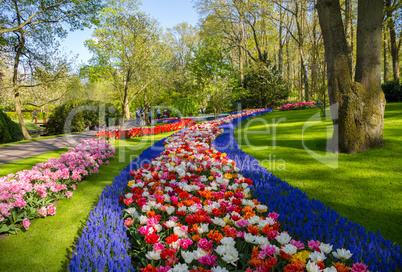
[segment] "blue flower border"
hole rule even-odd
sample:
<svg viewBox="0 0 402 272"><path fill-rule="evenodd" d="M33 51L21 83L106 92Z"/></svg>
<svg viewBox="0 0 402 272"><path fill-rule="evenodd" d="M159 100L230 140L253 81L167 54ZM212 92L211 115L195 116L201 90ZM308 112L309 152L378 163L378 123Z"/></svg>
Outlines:
<svg viewBox="0 0 402 272"><path fill-rule="evenodd" d="M364 227L341 216L334 210L317 200L310 198L300 190L281 180L259 164L258 160L244 152L240 149L234 135L235 127L245 120L257 114L247 116L236 119L231 123L222 125L225 133L216 139L213 143L218 151L225 153L235 162L242 175L253 180L253 189L255 197L261 202L268 206L269 211L280 213L278 220L286 231L295 239L305 243L312 239L332 244L335 250L339 248L346 248L353 254L351 259L355 262L363 262L368 265L370 271L402 271L402 259L400 246L384 238L379 233L367 232Z"/></svg>
<svg viewBox="0 0 402 272"><path fill-rule="evenodd" d="M123 212L123 208L119 203L119 197L127 185L130 178L129 172L134 169L138 169L145 164L149 163L161 153L164 149L163 144L166 138L164 138L143 151L142 153L116 176L111 186L106 186L99 198L98 204L91 211L84 229L78 241L69 266L70 271L135 271L131 264L131 259L128 253L130 246L129 240L126 234L126 229L122 216Z"/></svg>

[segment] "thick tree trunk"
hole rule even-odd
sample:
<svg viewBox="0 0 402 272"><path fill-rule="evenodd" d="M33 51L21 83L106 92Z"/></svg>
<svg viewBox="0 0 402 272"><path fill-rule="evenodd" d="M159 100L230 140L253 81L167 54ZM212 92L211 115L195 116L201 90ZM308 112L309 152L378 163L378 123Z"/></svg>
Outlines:
<svg viewBox="0 0 402 272"><path fill-rule="evenodd" d="M14 59L13 80L13 90L15 106L16 111L23 135L25 139L31 139L31 137L28 132L26 128L24 120L21 112L20 97L18 85L18 70L20 59L21 54L25 44L25 35L23 31L21 31L23 30L19 31L20 35L20 39L17 50L16 55Z"/></svg>
<svg viewBox="0 0 402 272"><path fill-rule="evenodd" d="M383 141L382 137L385 100L380 84L381 78L381 33L383 0L360 0L358 10L357 57L355 82L352 81L349 68L347 44L342 21L339 0L319 0L317 6L324 42L327 65L328 90L334 127L334 132L330 149L344 153L355 153L382 145Z"/></svg>
<svg viewBox="0 0 402 272"><path fill-rule="evenodd" d="M348 58L348 63L351 76L351 78L353 74L352 65L352 39L351 30L353 27L351 17L352 19L351 12L352 14L351 7L351 0L345 0L345 21L344 25L346 41L347 42Z"/></svg>

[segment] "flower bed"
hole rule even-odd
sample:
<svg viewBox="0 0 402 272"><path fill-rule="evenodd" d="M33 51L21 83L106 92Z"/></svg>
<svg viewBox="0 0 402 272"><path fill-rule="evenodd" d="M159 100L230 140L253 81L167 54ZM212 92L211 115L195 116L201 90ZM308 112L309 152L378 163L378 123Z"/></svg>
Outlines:
<svg viewBox="0 0 402 272"><path fill-rule="evenodd" d="M127 130L101 131L96 133L95 137L101 138L112 139L127 139L135 137L139 137L149 135L157 135L161 133L180 130L188 126L191 126L195 124L195 121L191 119L182 119L178 122L172 123L157 126L149 128L144 128L140 127L138 128L134 128Z"/></svg>
<svg viewBox="0 0 402 272"><path fill-rule="evenodd" d="M98 172L98 168L104 163L108 164L108 159L113 157L115 150L111 147L110 143L100 139L92 139L90 140L84 140L75 147L70 147L68 153L61 154L60 158L49 159L47 162L39 163L30 170L26 170L5 176L0 178L0 233L8 232L13 233L17 232L21 223L27 230L29 227L29 220L38 217L43 217L56 214L56 209L52 204L54 201L64 197L71 198L72 194L71 190L75 190L76 185L86 177Z"/></svg>
<svg viewBox="0 0 402 272"><path fill-rule="evenodd" d="M128 255L130 248L130 244L127 237L122 216L123 209L119 203L119 196L123 190L127 185L127 183L130 178L129 172L133 169L138 169L144 165L148 164L164 150L164 144L165 138L147 149L117 176L114 180L112 185L105 188L96 207L91 212L86 225L80 238L79 238L69 266L69 271L90 271L94 270L125 271L134 271L131 265L131 259Z"/></svg>
<svg viewBox="0 0 402 272"><path fill-rule="evenodd" d="M279 110L282 111L294 110L309 109L316 108L316 103L311 101L309 102L303 102L288 104L282 106Z"/></svg>
<svg viewBox="0 0 402 272"><path fill-rule="evenodd" d="M269 207L269 211L274 211L280 213L278 220L288 232L301 241L306 243L310 239L317 240L334 245L334 249L345 248L349 250L353 253L351 259L356 262L363 260L369 267L370 271L402 271L402 259L401 250L399 246L384 238L379 233L368 232L360 225L352 222L347 219L342 217L335 211L314 199L309 199L307 195L298 189L279 179L260 165L256 159L239 149L238 145L234 137L234 130L236 125L243 121L247 116L236 120L231 124L223 125L225 133L214 141L215 147L221 152L227 153L229 158L233 159L240 169L240 173L246 177L254 180L252 187L257 199Z"/></svg>
<svg viewBox="0 0 402 272"><path fill-rule="evenodd" d="M252 197L250 186L253 181L240 175L235 163L224 154L219 152L210 145L211 141L224 131L216 126L232 119L224 120L195 126L166 140L166 150L149 165L131 173L133 177L120 200L125 208L125 222L133 249L133 256L136 267L142 271L236 271L269 271L273 268L286 271L293 271L303 269L319 271L327 267L325 271L336 271L336 267L347 269L347 264L351 265L353 271L366 271L365 264L343 262L352 256L351 252L342 248L332 252L333 246L311 239L307 245L293 239L287 232L281 231L277 220L279 215L274 212L267 213L267 207Z"/></svg>
<svg viewBox="0 0 402 272"><path fill-rule="evenodd" d="M149 148L143 151L130 165L123 169L119 175L115 178L111 186L107 186L103 191L97 206L91 211L85 227L78 241L69 266L69 271L106 271L134 271L131 264L131 259L129 255L130 245L126 233L127 229L124 226L124 221L122 218L123 209L119 202L119 197L124 188L125 188L130 177L129 172L133 169L138 169L160 154L164 149L163 143L165 139L162 139Z"/></svg>
<svg viewBox="0 0 402 272"><path fill-rule="evenodd" d="M215 136L207 131L218 132L216 126L208 128L204 125L198 125L202 132L192 128L169 139L167 149L159 156L161 149L149 149L133 162L142 167L137 171L131 171L133 177L120 200L125 204L124 221L121 217L122 208L117 203L118 195L130 179L129 171L134 167L124 169L111 188L106 188L97 207L93 211L68 268L72 271L96 270L133 271L129 257L130 247L123 223L133 235L130 239L136 257L132 265L145 267L142 271L208 271L230 271L233 267L230 261L235 262L240 271L267 271L271 265L277 271L350 271L363 271L367 270L365 265L353 262L364 261L370 264L371 271L397 271L401 266L400 248L373 234L368 234L362 229L354 229L355 225L342 218L338 218L335 226L327 226L326 222L338 214L314 200L308 200L307 196L258 167L258 162L241 152L229 132L216 140L218 149L224 148L231 152L228 157L237 156L237 164L242 170L243 177L229 158L208 145ZM278 207L282 214L265 213L253 223L254 215L246 220L247 212L257 214L263 211L264 205L268 205L270 211L279 211L272 207ZM365 243L352 235L366 233L366 240L370 240L370 245L363 250L358 247ZM250 192L246 185L250 178L254 179ZM325 240L325 234L330 231L332 240ZM226 121L236 123L240 120L231 117ZM249 199L253 191L258 200ZM278 222L290 233L282 232ZM266 269L254 270L258 265ZM306 213L306 209L312 209L311 213ZM224 212L231 215L223 216Z"/></svg>

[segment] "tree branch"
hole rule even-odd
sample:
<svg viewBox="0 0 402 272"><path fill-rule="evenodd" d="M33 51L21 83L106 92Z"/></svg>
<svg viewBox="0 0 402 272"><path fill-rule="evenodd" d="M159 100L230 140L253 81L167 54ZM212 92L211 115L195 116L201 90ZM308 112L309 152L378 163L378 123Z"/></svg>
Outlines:
<svg viewBox="0 0 402 272"><path fill-rule="evenodd" d="M53 9L61 5L61 4L59 0L56 4L51 6L44 9L41 9L27 18L24 22L14 27L10 28L1 28L0 31L0 35L4 33L12 32L20 30L26 26L27 24L37 24L43 22L48 22L46 21L40 21L34 22L32 23L31 20L38 15L42 13ZM3 25L6 24L5 22L1 27L3 27ZM7 23L8 24L12 25L11 23ZM16 12L19 13L19 11ZM48 21L51 22L53 21Z"/></svg>

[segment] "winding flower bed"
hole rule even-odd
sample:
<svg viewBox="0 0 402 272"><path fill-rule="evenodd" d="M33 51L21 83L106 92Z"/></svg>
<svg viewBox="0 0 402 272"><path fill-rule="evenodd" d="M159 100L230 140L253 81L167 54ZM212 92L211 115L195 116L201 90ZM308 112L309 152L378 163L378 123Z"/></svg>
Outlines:
<svg viewBox="0 0 402 272"><path fill-rule="evenodd" d="M133 271L133 266L143 271L324 271L367 271L367 266L359 262L366 261L372 271L397 271L401 266L400 248L386 243L382 237L373 235L342 218L329 208L314 200L310 200L303 193L281 181L260 167L257 161L242 152L233 139L233 124L240 120L241 114L213 122L192 127L165 140L165 149L161 154L162 141L156 144L157 149L147 150L117 177L112 187L106 188L98 205L94 210L79 242L69 267L71 271L94 270ZM210 144L224 130L216 126L224 124L226 133L215 141L220 152ZM364 248L364 238L371 244ZM281 215L274 212L276 207L280 208ZM125 209L122 217L123 209L117 202L120 201ZM133 257L132 266L128 254ZM242 116L258 113L248 112ZM357 246L361 246L368 251L363 251ZM229 155L224 154L222 150L227 150ZM345 237L352 240L345 243ZM124 195L118 195L124 189Z"/></svg>
<svg viewBox="0 0 402 272"><path fill-rule="evenodd" d="M196 121L189 119L180 119L180 121L163 125L160 125L148 128L141 128L143 127L133 128L128 130L100 131L94 137L109 139L127 139L135 137L139 137L149 135L157 135L161 133L181 130L186 127L194 125Z"/></svg>
<svg viewBox="0 0 402 272"><path fill-rule="evenodd" d="M82 141L75 147L70 147L68 153L61 154L60 159L54 158L43 163L39 163L30 170L26 170L5 176L0 178L0 233L7 232L13 233L19 230L18 226L22 223L25 229L29 228L29 220L38 217L43 217L56 214L56 208L51 204L56 200L63 198L71 198L73 195L71 191L75 190L77 184L87 177L98 172L98 168L103 164L109 164L108 159L113 157L115 149L111 147L110 143L100 139L92 139Z"/></svg>
<svg viewBox="0 0 402 272"><path fill-rule="evenodd" d="M294 110L309 109L316 108L316 103L312 101L308 102L303 102L288 104L282 106L279 110L282 111Z"/></svg>

